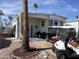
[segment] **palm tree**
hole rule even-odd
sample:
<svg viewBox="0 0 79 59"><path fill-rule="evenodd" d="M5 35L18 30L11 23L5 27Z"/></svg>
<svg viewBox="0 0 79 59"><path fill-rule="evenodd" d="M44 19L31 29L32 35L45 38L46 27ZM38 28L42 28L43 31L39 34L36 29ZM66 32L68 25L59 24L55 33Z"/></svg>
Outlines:
<svg viewBox="0 0 79 59"><path fill-rule="evenodd" d="M23 0L23 14L24 12L23 17L23 43L22 44L23 52L27 52L29 49L29 35L28 37L29 33L28 20L28 0Z"/></svg>
<svg viewBox="0 0 79 59"><path fill-rule="evenodd" d="M38 7L37 3L34 3L33 6L35 9L35 13L37 13L37 9Z"/></svg>
<svg viewBox="0 0 79 59"><path fill-rule="evenodd" d="M0 30L2 33L3 24L1 20L1 16L5 15L4 14L2 10L0 10Z"/></svg>
<svg viewBox="0 0 79 59"><path fill-rule="evenodd" d="M0 22L1 20L1 16L5 15L4 14L2 10L0 10Z"/></svg>
<svg viewBox="0 0 79 59"><path fill-rule="evenodd" d="M12 21L13 19L13 17L12 16L8 16L9 20Z"/></svg>
<svg viewBox="0 0 79 59"><path fill-rule="evenodd" d="M11 24L11 22L13 19L13 17L12 16L8 16L9 21L10 20L9 24Z"/></svg>

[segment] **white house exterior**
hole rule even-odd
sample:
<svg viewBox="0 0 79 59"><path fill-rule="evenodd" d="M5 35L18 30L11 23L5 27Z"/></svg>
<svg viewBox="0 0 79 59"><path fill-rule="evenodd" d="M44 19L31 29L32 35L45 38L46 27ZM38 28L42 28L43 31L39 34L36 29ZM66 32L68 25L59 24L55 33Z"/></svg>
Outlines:
<svg viewBox="0 0 79 59"><path fill-rule="evenodd" d="M35 14L29 13L29 37L35 37L35 33L39 32L38 31L42 33L43 32L48 33L48 15L42 14ZM17 38L21 37L21 36L23 32L23 12L21 15L17 16L17 18L14 24L16 25L15 36ZM12 23L13 25L13 22Z"/></svg>
<svg viewBox="0 0 79 59"><path fill-rule="evenodd" d="M56 28L54 27L58 28L58 26L63 26L64 21L65 23L66 18L62 16L58 15L54 14L56 13L52 14L39 14L29 13L29 37L35 37L35 33L39 32L38 31L42 33L43 32L48 33L49 31L52 32L49 30L54 29ZM16 28L15 33L16 38L22 37L21 36L23 32L23 12L21 15L17 16L17 18L14 24L15 24ZM13 24L13 23L12 22L12 24Z"/></svg>
<svg viewBox="0 0 79 59"><path fill-rule="evenodd" d="M65 17L58 15L54 14L56 13L52 14L39 14L29 13L29 37L35 37L35 33L39 32L38 31L42 33L43 32L47 33L51 33L56 32L58 28L66 28L64 27L71 28L75 28L77 33L79 32L79 18L77 18L73 20L66 20L66 17ZM15 27L15 36L16 38L20 38L22 36L23 30L23 14L22 14L18 16L17 15L17 19L11 23L10 27L16 26Z"/></svg>
<svg viewBox="0 0 79 59"><path fill-rule="evenodd" d="M29 13L29 37L34 37L36 35L34 34L38 32L38 31L42 33L43 32L48 33L48 18L49 20L48 15L42 14L35 14ZM24 19L22 18L21 18L22 20Z"/></svg>

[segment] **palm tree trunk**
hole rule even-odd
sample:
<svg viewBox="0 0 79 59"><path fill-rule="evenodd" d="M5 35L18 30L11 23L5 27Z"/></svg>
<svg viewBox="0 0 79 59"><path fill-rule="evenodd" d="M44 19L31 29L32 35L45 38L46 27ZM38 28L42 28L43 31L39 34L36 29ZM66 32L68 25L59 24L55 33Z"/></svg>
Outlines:
<svg viewBox="0 0 79 59"><path fill-rule="evenodd" d="M27 52L29 49L29 33L28 20L28 1L27 0L23 0L23 14L24 12L23 16L23 20L24 18L23 23L23 42L22 47L24 52Z"/></svg>

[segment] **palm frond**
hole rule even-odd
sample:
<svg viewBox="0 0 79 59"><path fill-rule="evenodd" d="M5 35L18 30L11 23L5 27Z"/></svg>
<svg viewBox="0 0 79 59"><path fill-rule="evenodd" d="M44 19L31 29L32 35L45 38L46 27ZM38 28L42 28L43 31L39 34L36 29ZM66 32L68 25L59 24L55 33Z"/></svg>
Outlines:
<svg viewBox="0 0 79 59"><path fill-rule="evenodd" d="M0 11L0 15L4 15L3 11L1 9Z"/></svg>
<svg viewBox="0 0 79 59"><path fill-rule="evenodd" d="M35 2L33 5L33 7L38 8L38 6Z"/></svg>

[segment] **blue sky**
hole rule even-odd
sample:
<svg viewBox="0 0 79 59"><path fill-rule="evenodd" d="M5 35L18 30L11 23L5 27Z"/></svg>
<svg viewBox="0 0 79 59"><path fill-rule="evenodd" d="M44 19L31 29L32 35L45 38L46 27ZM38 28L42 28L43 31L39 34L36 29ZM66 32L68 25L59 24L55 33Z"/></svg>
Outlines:
<svg viewBox="0 0 79 59"><path fill-rule="evenodd" d="M68 18L69 19L74 19L75 17L75 16L79 15L79 9L78 4L79 6L79 0L32 0L34 1L30 0L29 1L29 12L34 12L34 9L32 5L34 4L32 3L37 3L39 7L38 10L37 8L38 13L50 13L48 14L56 13L56 14L64 16Z"/></svg>
<svg viewBox="0 0 79 59"><path fill-rule="evenodd" d="M37 3L38 5L37 13L51 14L55 13L59 15L67 17L69 19L74 19L75 17L75 16L79 15L79 9L78 4L79 6L79 0L28 0L28 3L29 13L35 13L35 9L33 7L33 3ZM22 0L0 0L0 9L3 10L4 14L5 12L5 16L12 15L20 14L22 11Z"/></svg>
<svg viewBox="0 0 79 59"><path fill-rule="evenodd" d="M56 14L64 16L68 18L68 19L72 19L76 17L75 16L79 15L79 9L78 4L79 6L79 0L33 0L35 1L29 0L29 10L30 12L34 12L34 8L32 7L33 3L37 3L39 7L38 10L37 8L38 13L50 13L48 14L56 13Z"/></svg>

